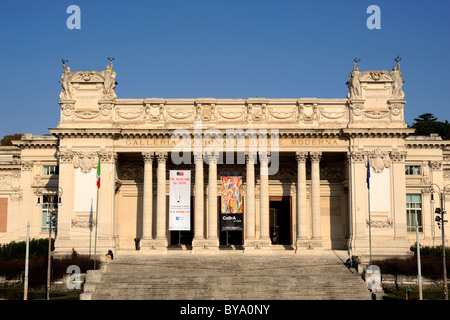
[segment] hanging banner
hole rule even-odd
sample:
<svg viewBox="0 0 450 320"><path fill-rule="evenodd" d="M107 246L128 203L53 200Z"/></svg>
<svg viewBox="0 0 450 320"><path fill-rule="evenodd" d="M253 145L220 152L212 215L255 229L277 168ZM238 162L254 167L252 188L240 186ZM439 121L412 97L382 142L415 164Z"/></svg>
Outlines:
<svg viewBox="0 0 450 320"><path fill-rule="evenodd" d="M191 216L190 203L191 197L190 193L191 187L191 179L190 170L170 170L170 186L169 209L169 231L185 231L191 229L190 216Z"/></svg>
<svg viewBox="0 0 450 320"><path fill-rule="evenodd" d="M242 176L222 176L221 179L222 184L221 189L221 230L226 231L243 230L243 213L242 190Z"/></svg>

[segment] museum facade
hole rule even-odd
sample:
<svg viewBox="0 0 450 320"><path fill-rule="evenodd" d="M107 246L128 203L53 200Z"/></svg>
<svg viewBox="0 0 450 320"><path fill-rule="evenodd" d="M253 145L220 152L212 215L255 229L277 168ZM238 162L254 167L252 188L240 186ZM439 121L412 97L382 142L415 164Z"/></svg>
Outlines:
<svg viewBox="0 0 450 320"><path fill-rule="evenodd" d="M58 217L53 232L56 253L91 252L95 243L97 251L134 251L139 238L139 254L170 253L172 249L189 250L193 253L214 252L230 249L253 253L268 253L280 248L298 253L308 250L348 250L350 254L367 255L370 249L375 255L395 255L408 254L410 246L416 242L416 227L422 245L442 245L440 226L435 221L435 208L440 206L440 196L445 207L446 186L450 183L449 142L437 136L413 136L404 119L405 104L399 60L391 71L360 71L356 60L347 82L347 98L333 99L307 98L279 99L252 98L244 99L166 99L162 98L120 99L115 94L115 73L111 62L104 71L72 71L63 63L60 100L60 122L46 135L25 134L10 147L0 147L0 243L24 240L28 222L32 238L48 237L49 219L53 214Z"/></svg>

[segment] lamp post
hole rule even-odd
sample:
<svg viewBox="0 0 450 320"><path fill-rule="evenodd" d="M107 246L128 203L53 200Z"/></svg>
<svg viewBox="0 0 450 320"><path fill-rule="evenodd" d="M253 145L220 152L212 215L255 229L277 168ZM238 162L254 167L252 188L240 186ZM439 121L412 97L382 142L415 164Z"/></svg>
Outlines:
<svg viewBox="0 0 450 320"><path fill-rule="evenodd" d="M62 188L58 187L58 202L55 202L55 195L53 194L49 195L49 199L48 204L50 209L49 211L47 224L48 224L49 233L48 240L48 257L47 276L46 299L50 301L50 296L51 262L51 236L52 228L55 227L55 239L56 237L56 233L57 211L55 208L55 204L61 207L62 203L61 202ZM39 189L36 193L39 195L38 200L36 205L41 206L40 200L40 196L42 193Z"/></svg>
<svg viewBox="0 0 450 320"><path fill-rule="evenodd" d="M417 256L418 276L419 296L419 300L423 300L423 296L422 291L423 293L422 287L423 279L422 281L421 266L420 248L419 233L419 227L417 215L416 213L416 236Z"/></svg>
<svg viewBox="0 0 450 320"><path fill-rule="evenodd" d="M436 216L435 220L441 229L442 235L442 245L443 267L443 276L444 300L448 300L447 276L446 264L445 241L445 223L449 221L444 220L445 208L445 202L446 188L450 186L450 184L443 186L442 192L437 184L431 184L438 188L440 197L440 208L436 208L435 211L436 214L440 214L440 216ZM434 190L431 186L431 203L434 203L434 199L433 194Z"/></svg>

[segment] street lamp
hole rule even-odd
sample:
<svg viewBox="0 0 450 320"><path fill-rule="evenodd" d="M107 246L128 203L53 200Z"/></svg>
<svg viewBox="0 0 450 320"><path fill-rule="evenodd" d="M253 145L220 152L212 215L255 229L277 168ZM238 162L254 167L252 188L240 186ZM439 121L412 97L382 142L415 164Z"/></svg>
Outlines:
<svg viewBox="0 0 450 320"><path fill-rule="evenodd" d="M447 277L446 263L445 242L445 223L449 221L444 220L445 208L445 202L446 188L450 186L450 184L444 186L442 192L440 188L437 184L431 184L438 188L440 197L440 208L436 208L435 211L436 214L440 214L441 215L434 218L442 232L442 244L443 266L443 276L444 298L446 300L448 300ZM433 187L431 187L431 203L435 203L433 195L434 191Z"/></svg>
<svg viewBox="0 0 450 320"><path fill-rule="evenodd" d="M61 200L62 192L63 194L62 188L58 187L58 192L57 196L58 202L55 202L55 195L50 193L48 203L50 210L47 218L48 220L47 222L49 231L48 242L48 261L47 276L46 299L49 300L50 289L51 267L51 233L53 226L55 229L55 239L56 237L57 211L57 209L55 209L55 205L62 206ZM36 205L41 207L40 199L40 195L43 193L39 190L35 191L39 196Z"/></svg>

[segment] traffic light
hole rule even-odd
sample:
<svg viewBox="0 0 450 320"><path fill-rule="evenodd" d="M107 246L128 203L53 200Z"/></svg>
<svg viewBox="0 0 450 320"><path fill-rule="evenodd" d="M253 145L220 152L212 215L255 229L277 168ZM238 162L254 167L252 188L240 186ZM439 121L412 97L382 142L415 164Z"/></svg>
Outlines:
<svg viewBox="0 0 450 320"><path fill-rule="evenodd" d="M435 222L437 222L438 227L441 228L441 223L443 226L443 224L448 221L443 219L443 214L447 213L446 212L442 210L440 209L442 208L437 208L436 207L435 212L438 215L435 218ZM439 216L440 215L442 216Z"/></svg>
<svg viewBox="0 0 450 320"><path fill-rule="evenodd" d="M57 222L57 213L56 211L52 211L50 217L50 224L52 228L56 228Z"/></svg>

